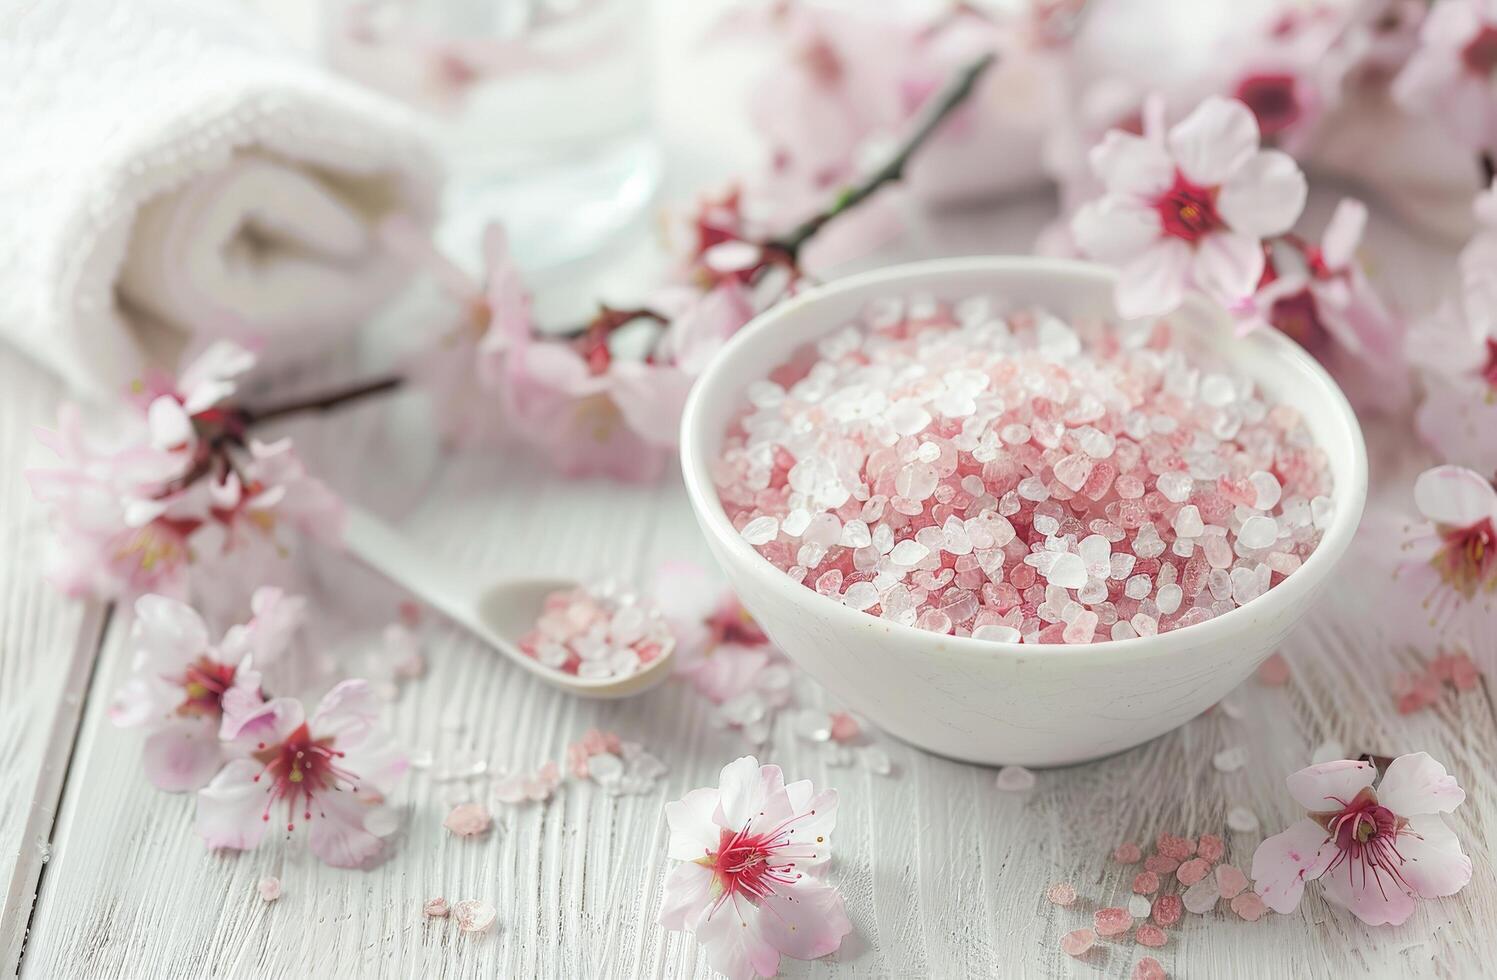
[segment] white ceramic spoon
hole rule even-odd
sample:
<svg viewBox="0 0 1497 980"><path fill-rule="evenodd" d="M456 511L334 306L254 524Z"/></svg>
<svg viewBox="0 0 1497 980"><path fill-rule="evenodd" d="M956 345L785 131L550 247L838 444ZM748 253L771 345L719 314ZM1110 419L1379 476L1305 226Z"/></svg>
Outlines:
<svg viewBox="0 0 1497 980"><path fill-rule="evenodd" d="M516 643L519 637L533 628L548 593L577 586L576 582L555 578L514 579L491 582L476 582L453 565L424 550L374 516L355 506L348 507L344 542L348 550L372 568L443 613L526 670L561 689L580 696L604 699L621 698L641 693L660 683L670 672L675 644L669 644L660 655L628 676L589 679L554 669L525 654Z"/></svg>

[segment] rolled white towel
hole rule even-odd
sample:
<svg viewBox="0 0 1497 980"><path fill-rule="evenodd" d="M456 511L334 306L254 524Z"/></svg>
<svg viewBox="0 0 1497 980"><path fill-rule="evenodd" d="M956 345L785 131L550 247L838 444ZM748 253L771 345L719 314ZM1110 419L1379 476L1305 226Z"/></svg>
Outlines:
<svg viewBox="0 0 1497 980"><path fill-rule="evenodd" d="M0 15L0 119L5 120L6 148L0 155L0 334L84 390L113 389L137 377L149 362L170 362L188 343L224 336L244 341L266 340L269 361L304 354L350 330L403 283L402 264L384 250L372 229L394 213L429 226L436 209L437 169L414 121L400 108L320 69L240 6L218 0L52 0Z"/></svg>

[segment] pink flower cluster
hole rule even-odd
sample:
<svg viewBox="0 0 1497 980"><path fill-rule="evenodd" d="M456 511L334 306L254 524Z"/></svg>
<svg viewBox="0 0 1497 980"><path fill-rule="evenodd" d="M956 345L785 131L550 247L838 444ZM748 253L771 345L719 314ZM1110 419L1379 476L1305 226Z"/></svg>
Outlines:
<svg viewBox="0 0 1497 980"><path fill-rule="evenodd" d="M1201 623L1253 599L1295 570L1314 548L1332 507L1324 459L1293 409L1267 403L1244 381L1178 342L1167 323L1065 322L1042 311L1001 312L989 297L973 296L952 304L927 295L875 302L860 323L821 339L812 358L785 365L747 390L749 405L730 427L714 475L724 508L747 542L794 579L851 608L931 631L1007 641L1080 643L1147 635Z"/></svg>
<svg viewBox="0 0 1497 980"><path fill-rule="evenodd" d="M228 403L239 378L255 364L252 353L224 340L211 345L176 378L150 378L133 391L132 408L95 427L86 424L83 409L68 403L61 407L58 430L38 434L43 444L60 458L60 466L27 471L34 494L51 507L54 533L48 577L67 594L127 598L149 592L186 598L196 572L206 566L232 570L237 581L264 580L291 543L283 529L335 541L341 537L342 504L321 482L309 476L287 439L266 445L245 433L245 416Z"/></svg>

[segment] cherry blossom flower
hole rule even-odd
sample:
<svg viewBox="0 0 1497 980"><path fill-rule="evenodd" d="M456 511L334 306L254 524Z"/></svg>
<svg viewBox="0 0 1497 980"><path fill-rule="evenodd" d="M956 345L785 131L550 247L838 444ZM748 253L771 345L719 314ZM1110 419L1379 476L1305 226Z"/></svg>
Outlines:
<svg viewBox="0 0 1497 980"><path fill-rule="evenodd" d="M1404 406L1408 398L1408 374L1402 348L1404 327L1372 287L1355 256L1366 225L1367 209L1362 202L1350 198L1340 201L1318 246L1289 234L1271 251L1264 281L1252 298L1235 309L1243 333L1260 326L1271 326L1290 336L1331 370L1356 405L1393 410Z"/></svg>
<svg viewBox="0 0 1497 980"><path fill-rule="evenodd" d="M658 922L668 930L693 932L706 951L712 968L732 979L775 975L782 955L798 959L813 959L836 951L852 928L838 890L820 879L830 858L829 836L836 822L837 792L815 792L809 780L785 785L781 768L745 756L723 768L718 788L698 788L665 808L670 830L668 857L680 862L668 875Z"/></svg>
<svg viewBox="0 0 1497 980"><path fill-rule="evenodd" d="M1463 467L1444 465L1423 472L1414 484L1414 500L1424 521L1409 530L1405 545L1406 557L1396 574L1421 598L1435 622L1457 632L1463 640L1484 636L1490 628L1490 618L1497 605L1497 489L1484 477Z"/></svg>
<svg viewBox="0 0 1497 980"><path fill-rule="evenodd" d="M1252 294L1262 275L1265 263L1262 239L1288 231L1300 214L1306 195L1306 180L1292 158L1280 151L1259 149L1259 131L1251 112L1239 101L1210 97L1160 139L1112 129L1090 155L1092 167L1105 189L1101 196L1083 206L1072 219L1072 231L1081 250L1092 257L1122 267L1116 298L1119 313L1128 318L1167 313L1179 305L1187 288L1198 288L1229 305Z"/></svg>
<svg viewBox="0 0 1497 980"><path fill-rule="evenodd" d="M1393 83L1393 95L1410 113L1436 117L1455 138L1473 150L1491 150L1497 143L1497 92L1494 88L1494 74L1497 70L1497 4L1487 0L1444 0L1431 6L1421 25L1418 47Z"/></svg>
<svg viewBox="0 0 1497 980"><path fill-rule="evenodd" d="M236 699L225 705L222 734L242 756L232 760L198 793L197 830L209 847L245 850L257 847L283 806L286 832L291 833L299 822L307 823L309 847L322 861L337 867L359 867L379 852L382 838L365 827L367 819L383 804L384 796L407 767L407 760L378 727L378 701L365 680L348 680L333 687L309 720L300 701L292 698Z"/></svg>
<svg viewBox="0 0 1497 980"><path fill-rule="evenodd" d="M1421 751L1394 759L1378 782L1376 769L1371 762L1344 760L1313 765L1288 776L1287 785L1295 800L1309 811L1309 816L1259 844L1251 867L1256 891L1268 907L1279 913L1290 913L1299 904L1306 882L1320 880L1326 899L1343 906L1369 925L1402 924L1414 910L1416 898L1445 897L1459 892L1471 879L1472 864L1441 814L1452 812L1466 796L1443 766Z"/></svg>
<svg viewBox="0 0 1497 980"><path fill-rule="evenodd" d="M1420 436L1447 460L1486 470L1497 470L1497 232L1482 231L1466 246L1460 257L1462 287L1459 296L1446 300L1437 310L1414 324L1407 341L1407 355L1425 376L1425 397L1415 418Z"/></svg>
<svg viewBox="0 0 1497 980"><path fill-rule="evenodd" d="M677 640L677 673L690 681L702 695L719 704L753 686L753 677L782 657L734 593L709 572L692 562L667 562L658 570L652 591Z"/></svg>
<svg viewBox="0 0 1497 980"><path fill-rule="evenodd" d="M304 601L268 587L259 589L254 596L255 615L249 623L232 627L219 644L210 643L207 627L199 614L185 603L159 595L144 595L135 602L136 618L131 631L132 675L116 694L108 713L117 726L143 728L147 733L142 757L148 779L160 789L178 792L197 789L206 784L231 755L230 747L219 741L225 700L259 697L261 669L280 658L303 615Z"/></svg>

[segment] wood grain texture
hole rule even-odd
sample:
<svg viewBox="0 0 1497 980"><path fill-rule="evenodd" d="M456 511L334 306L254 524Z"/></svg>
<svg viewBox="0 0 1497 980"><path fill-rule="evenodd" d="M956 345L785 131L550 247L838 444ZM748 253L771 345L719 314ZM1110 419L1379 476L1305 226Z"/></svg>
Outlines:
<svg viewBox="0 0 1497 980"><path fill-rule="evenodd" d="M0 459L7 461L0 470L0 772L5 784L0 796L0 975L16 969L37 883L49 853L54 814L96 650L100 610L88 610L61 597L40 579L41 508L34 503L22 472L24 460L45 463L45 456L35 456L33 428L53 423L60 386L16 352L0 348Z"/></svg>

